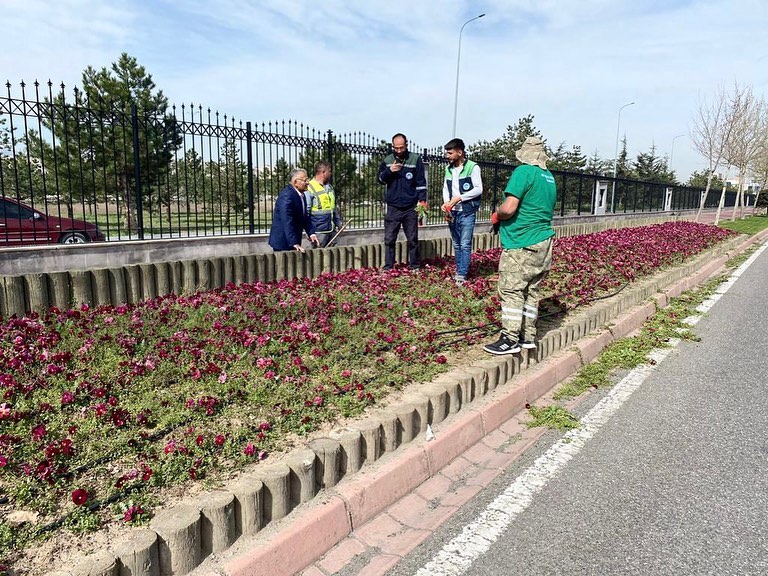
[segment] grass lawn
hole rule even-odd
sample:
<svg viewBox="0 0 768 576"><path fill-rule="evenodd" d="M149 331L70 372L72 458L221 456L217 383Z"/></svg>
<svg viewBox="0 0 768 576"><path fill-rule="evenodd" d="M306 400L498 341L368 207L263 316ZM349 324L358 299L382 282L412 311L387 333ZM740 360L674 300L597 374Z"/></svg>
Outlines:
<svg viewBox="0 0 768 576"><path fill-rule="evenodd" d="M749 216L742 220L726 221L721 221L719 224L720 227L742 233L751 235L760 232L768 227L768 215L758 215L754 216Z"/></svg>

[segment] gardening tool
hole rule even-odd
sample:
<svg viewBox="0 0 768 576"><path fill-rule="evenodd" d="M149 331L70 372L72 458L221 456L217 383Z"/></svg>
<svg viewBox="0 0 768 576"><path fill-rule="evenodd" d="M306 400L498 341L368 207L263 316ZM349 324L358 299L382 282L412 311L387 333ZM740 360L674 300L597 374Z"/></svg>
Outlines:
<svg viewBox="0 0 768 576"><path fill-rule="evenodd" d="M350 219L345 221L342 226L338 229L336 233L328 243L328 246L331 246L333 243L341 233L348 225L350 222L354 221L354 218L350 218Z"/></svg>

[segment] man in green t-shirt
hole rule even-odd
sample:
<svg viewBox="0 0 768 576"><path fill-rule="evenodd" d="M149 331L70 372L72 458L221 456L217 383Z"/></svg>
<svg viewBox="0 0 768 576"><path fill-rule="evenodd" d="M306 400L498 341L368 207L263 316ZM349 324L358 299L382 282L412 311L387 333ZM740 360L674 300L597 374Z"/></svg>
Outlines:
<svg viewBox="0 0 768 576"><path fill-rule="evenodd" d="M497 342L483 346L485 351L497 355L518 353L522 348L533 349L535 345L540 283L546 276L551 266L553 243L555 233L552 224L556 199L556 186L554 177L546 168L547 159L542 139L533 136L526 139L515 157L523 164L514 169L505 189L505 200L492 217L495 225L498 221L502 252L499 264L498 292L501 300L501 332Z"/></svg>

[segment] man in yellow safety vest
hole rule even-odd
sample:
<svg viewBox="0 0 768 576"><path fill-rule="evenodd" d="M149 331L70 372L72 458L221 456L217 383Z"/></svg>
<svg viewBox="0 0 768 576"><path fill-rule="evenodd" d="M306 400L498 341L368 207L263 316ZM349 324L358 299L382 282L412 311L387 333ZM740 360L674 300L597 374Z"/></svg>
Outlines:
<svg viewBox="0 0 768 576"><path fill-rule="evenodd" d="M326 247L333 237L336 230L340 228L342 224L339 212L336 207L335 192L330 182L332 171L330 163L325 161L321 161L316 164L315 176L309 183L307 191L310 196L308 207L314 229L318 239L318 247Z"/></svg>

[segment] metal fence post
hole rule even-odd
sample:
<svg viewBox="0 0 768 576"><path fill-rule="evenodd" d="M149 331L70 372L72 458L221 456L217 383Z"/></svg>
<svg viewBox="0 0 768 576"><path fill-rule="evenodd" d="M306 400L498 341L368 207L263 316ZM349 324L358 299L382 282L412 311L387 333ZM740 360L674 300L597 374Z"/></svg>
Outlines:
<svg viewBox="0 0 768 576"><path fill-rule="evenodd" d="M138 112L135 102L131 107L132 133L134 160L135 190L136 200L136 219L139 239L144 240L144 234L142 196L140 157L139 126Z"/></svg>
<svg viewBox="0 0 768 576"><path fill-rule="evenodd" d="M253 159L251 146L252 136L252 125L249 120L246 124L246 151L247 173L248 214L249 222L249 234L255 234L254 209L254 199L253 176Z"/></svg>
<svg viewBox="0 0 768 576"><path fill-rule="evenodd" d="M334 145L333 134L332 130L327 130L327 158L329 163L333 172L334 166Z"/></svg>

